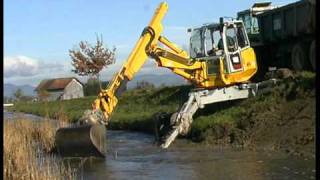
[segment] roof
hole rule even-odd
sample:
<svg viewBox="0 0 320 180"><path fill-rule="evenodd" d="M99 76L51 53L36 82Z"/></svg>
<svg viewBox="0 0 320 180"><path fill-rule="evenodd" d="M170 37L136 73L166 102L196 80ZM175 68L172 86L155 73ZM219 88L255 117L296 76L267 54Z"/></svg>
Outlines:
<svg viewBox="0 0 320 180"><path fill-rule="evenodd" d="M270 6L272 2L257 2L253 4L252 8L259 7L265 7Z"/></svg>
<svg viewBox="0 0 320 180"><path fill-rule="evenodd" d="M44 90L59 90L63 89L74 79L80 83L82 85L83 85L78 79L73 77L68 77L70 78L64 78L48 79L42 80L35 90L35 91Z"/></svg>

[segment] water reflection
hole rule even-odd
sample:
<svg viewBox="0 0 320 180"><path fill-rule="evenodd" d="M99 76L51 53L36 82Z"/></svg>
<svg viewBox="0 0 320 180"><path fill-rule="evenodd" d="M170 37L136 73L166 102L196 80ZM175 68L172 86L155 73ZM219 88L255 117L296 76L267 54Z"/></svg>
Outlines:
<svg viewBox="0 0 320 180"><path fill-rule="evenodd" d="M278 152L274 153L258 152L220 148L207 148L191 146L182 146L178 143L167 150L162 150L153 144L153 136L144 134L120 131L109 131L107 135L108 137L108 155L105 161L100 159L87 159L83 166L82 176L86 179L177 179L253 179L257 180L264 179L305 179L314 178L314 162L310 160L305 160L297 158L291 158L284 154ZM290 167L290 170L283 168L285 166Z"/></svg>
<svg viewBox="0 0 320 180"><path fill-rule="evenodd" d="M256 180L269 179L315 179L315 159L307 160L296 157L291 157L286 154L278 152L258 152L234 149L218 148L220 147L212 148L196 145L191 145L182 140L176 141L169 149L165 150L161 149L153 143L153 136L146 134L133 132L119 131L113 131L109 130L107 133L107 155L106 159L87 158L85 159L70 159L66 158L64 162L70 162L73 167L80 167L78 173L80 179L178 179L243 179L248 180L252 179ZM4 112L4 117L13 119L21 116ZM30 118L35 119L40 118L32 115L25 115L24 119Z"/></svg>

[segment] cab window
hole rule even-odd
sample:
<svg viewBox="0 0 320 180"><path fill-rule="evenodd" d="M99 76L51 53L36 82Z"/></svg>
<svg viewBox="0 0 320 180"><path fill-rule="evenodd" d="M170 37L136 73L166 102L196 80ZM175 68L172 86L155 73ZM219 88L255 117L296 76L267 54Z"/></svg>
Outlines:
<svg viewBox="0 0 320 180"><path fill-rule="evenodd" d="M229 52L235 52L238 48L236 42L237 37L236 30L234 27L235 26L229 26L226 31L226 37L227 47Z"/></svg>
<svg viewBox="0 0 320 180"><path fill-rule="evenodd" d="M248 40L243 27L241 24L238 24L237 27L237 35L238 45L241 47L239 48L243 48L249 45Z"/></svg>
<svg viewBox="0 0 320 180"><path fill-rule="evenodd" d="M194 30L191 35L190 40L190 54L191 58L203 57L204 55L203 51L204 52L201 41L201 31L199 28L198 30Z"/></svg>
<svg viewBox="0 0 320 180"><path fill-rule="evenodd" d="M213 50L213 44L212 39L211 30L207 29L205 32L205 43L206 51L208 55L211 55Z"/></svg>

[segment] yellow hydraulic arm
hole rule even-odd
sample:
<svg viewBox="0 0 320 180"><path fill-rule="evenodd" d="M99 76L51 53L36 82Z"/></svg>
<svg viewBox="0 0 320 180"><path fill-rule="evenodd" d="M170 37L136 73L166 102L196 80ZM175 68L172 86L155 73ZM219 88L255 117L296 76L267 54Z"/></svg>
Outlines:
<svg viewBox="0 0 320 180"><path fill-rule="evenodd" d="M163 28L162 27L161 22L164 16L167 11L168 7L167 3L161 3L149 24L143 31L140 38L136 44L130 55L125 63L117 74L113 78L108 85L107 89L103 90L99 93L98 98L94 102L93 106L94 110L101 109L107 121L109 119L114 109L118 102L118 98L124 90L127 82L131 80L134 76L141 68L147 60L149 56L156 58L157 54L162 52L160 48L157 46L158 40L164 44L172 49L174 53L170 53L170 55L178 57L176 63L180 63L182 65L188 66L188 62L185 61L188 60L188 56L186 52L178 48L173 45L165 38L160 36Z"/></svg>
<svg viewBox="0 0 320 180"><path fill-rule="evenodd" d="M167 67L172 69L176 73L181 75L188 79L193 79L192 75L191 75L180 69L187 69L192 70L201 68L201 63L192 63L189 58L188 53L174 45L164 37L160 36L162 32L163 28L161 22L164 16L167 11L168 7L167 3L163 2L157 9L152 19L147 27L143 31L139 39L127 60L120 70L113 78L108 85L107 89L101 91L98 96L93 105L94 110L102 110L107 121L109 119L118 101L118 98L124 90L128 81L132 80L134 76L141 68L149 57L153 58L158 61L159 66ZM160 42L164 45L170 49L170 51L163 49L158 46L158 42Z"/></svg>
<svg viewBox="0 0 320 180"><path fill-rule="evenodd" d="M228 74L224 73L225 68L222 56L219 61L219 73L212 75L207 73L208 65L205 60L193 59L190 58L187 52L177 47L177 46L161 35L163 28L161 22L168 8L167 3L162 2L157 9L152 19L147 27L143 31L139 39L128 58L117 74L116 74L110 82L107 88L99 93L98 98L94 101L93 106L94 111L99 110L103 112L105 118L104 122L107 123L118 102L118 98L124 90L128 81L132 80L134 76L141 68L149 57L154 58L160 67L165 67L171 70L175 73L183 77L197 86L203 88L211 88L222 87L248 80L256 71L255 57L252 48L247 48L246 53L242 53L244 71ZM248 61L245 59L251 59Z"/></svg>
<svg viewBox="0 0 320 180"><path fill-rule="evenodd" d="M247 98L251 94L256 94L248 84L244 86L238 85L249 80L257 71L257 65L254 51L250 46L249 42L242 47L240 46L229 51L226 41L226 36L227 28L233 30L244 28L242 21L232 21L216 23L200 27L201 31L197 28L192 30L191 40L195 37L201 37L196 39L200 41L200 45L191 41L190 45L192 59L187 52L179 48L161 35L163 30L161 22L168 8L167 3L163 2L159 6L149 24L143 31L139 39L128 58L119 71L110 82L107 88L102 90L92 105L94 109L86 111L79 121L79 125L88 124L95 126L81 126L61 128L57 131L55 143L59 152L63 152L66 155L78 156L82 154L93 156L92 154L105 156L106 151L105 147L105 126L109 121L117 105L119 96L125 91L127 82L133 79L135 75L142 67L148 58L154 59L160 67L165 67L188 80L198 88L194 91L190 92L189 98L178 111L171 116L170 123L175 123L170 125L170 131L166 133L165 141L161 146L166 149L179 134L186 135L190 128L193 120L192 117L198 108L202 108L207 104L230 100ZM222 37L224 46L222 54L216 53L209 53L206 44L208 38L204 37L207 33L212 37L212 32L223 27ZM242 39L248 39L247 36L242 36ZM235 36L235 40L239 39Z"/></svg>

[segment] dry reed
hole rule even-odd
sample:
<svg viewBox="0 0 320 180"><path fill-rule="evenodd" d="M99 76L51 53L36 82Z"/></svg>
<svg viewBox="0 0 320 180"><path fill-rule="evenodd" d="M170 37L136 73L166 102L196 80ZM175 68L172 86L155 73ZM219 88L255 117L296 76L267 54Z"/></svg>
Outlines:
<svg viewBox="0 0 320 180"><path fill-rule="evenodd" d="M48 153L54 145L54 137L57 126L54 121L46 120L36 121L21 119L16 120L4 120L4 155L3 153L4 160L4 179L29 179L33 180L42 179L76 179L76 175L75 170L68 165L65 165L62 160Z"/></svg>

